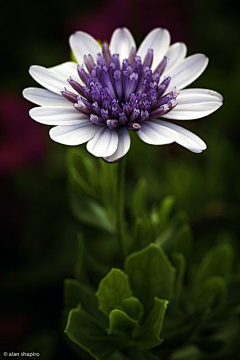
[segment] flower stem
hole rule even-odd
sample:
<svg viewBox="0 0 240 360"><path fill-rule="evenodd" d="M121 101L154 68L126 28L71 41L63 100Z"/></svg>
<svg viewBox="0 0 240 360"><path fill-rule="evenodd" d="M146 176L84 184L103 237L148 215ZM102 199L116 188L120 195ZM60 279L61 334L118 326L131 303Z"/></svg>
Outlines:
<svg viewBox="0 0 240 360"><path fill-rule="evenodd" d="M123 258L125 258L127 254L127 246L125 228L125 196L125 177L126 161L126 157L125 157L119 162L118 167L118 200L117 217L118 215L117 224L117 234L120 251L121 251Z"/></svg>

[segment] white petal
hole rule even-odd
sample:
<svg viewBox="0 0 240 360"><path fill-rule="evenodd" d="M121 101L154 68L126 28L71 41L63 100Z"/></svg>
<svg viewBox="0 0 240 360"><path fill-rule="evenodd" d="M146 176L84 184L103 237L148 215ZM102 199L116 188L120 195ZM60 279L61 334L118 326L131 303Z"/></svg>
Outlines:
<svg viewBox="0 0 240 360"><path fill-rule="evenodd" d="M107 127L102 127L96 134L92 140L88 142L87 146L87 150L92 154L97 157L107 157L112 155L117 150L118 142L118 136L116 131L112 130Z"/></svg>
<svg viewBox="0 0 240 360"><path fill-rule="evenodd" d="M69 40L70 46L79 64L82 66L83 62L84 55L92 55L92 56L94 60L96 59L96 55L101 52L101 47L97 41L90 35L87 33L80 31L76 32L70 36Z"/></svg>
<svg viewBox="0 0 240 360"><path fill-rule="evenodd" d="M166 55L168 58L166 69L165 71L171 71L180 63L181 63L186 56L187 52L187 48L185 44L180 42L178 42L171 45Z"/></svg>
<svg viewBox="0 0 240 360"><path fill-rule="evenodd" d="M57 126L51 129L49 133L51 139L61 144L73 146L82 144L88 141L93 138L95 134L99 131L99 127L93 125L89 122L85 122L78 125L66 126Z"/></svg>
<svg viewBox="0 0 240 360"><path fill-rule="evenodd" d="M67 100L62 96L54 93L48 90L40 88L27 88L23 90L23 96L28 100L38 105L45 106L56 106L71 107L72 109L72 103Z"/></svg>
<svg viewBox="0 0 240 360"><path fill-rule="evenodd" d="M175 86L178 90L180 90L187 86L197 79L202 73L205 69L208 63L208 58L203 54L196 54L191 56L190 56L185 59L171 71L166 71L164 75L166 76L170 76L171 78L170 87L169 85L168 91L172 91Z"/></svg>
<svg viewBox="0 0 240 360"><path fill-rule="evenodd" d="M206 144L197 136L188 130L179 126L178 125L163 121L159 121L163 126L178 132L179 136L176 141L179 144L193 152L198 153L200 153L207 148Z"/></svg>
<svg viewBox="0 0 240 360"><path fill-rule="evenodd" d="M221 105L221 103L215 102L207 102L205 103L199 103L199 105L195 104L187 105L178 105L171 111L167 114L162 116L162 118L177 120L192 120L199 119L205 117L209 115L218 109Z"/></svg>
<svg viewBox="0 0 240 360"><path fill-rule="evenodd" d="M114 154L108 157L104 158L107 162L114 162L125 156L128 151L129 151L130 145L130 137L128 132L125 127L121 127L117 130L118 136L118 145L117 149L114 153Z"/></svg>
<svg viewBox="0 0 240 360"><path fill-rule="evenodd" d="M40 123L48 125L74 125L79 124L83 122L89 121L89 117L83 114L82 114L72 107L63 107L53 106L49 106L47 107L36 107L30 110L29 114L33 119Z"/></svg>
<svg viewBox="0 0 240 360"><path fill-rule="evenodd" d="M60 91L63 91L65 87L70 91L74 91L68 83L66 78L61 75L56 73L56 72L38 65L34 65L30 67L29 72L32 77L36 81L41 85L47 89L55 93L60 94Z"/></svg>
<svg viewBox="0 0 240 360"><path fill-rule="evenodd" d="M164 126L162 126L159 120L151 120L153 121L148 121L144 122L141 124L141 128L137 133L140 138L145 142L149 144L155 145L159 145L168 144L173 142L177 139L178 135L174 130L168 129Z"/></svg>
<svg viewBox="0 0 240 360"><path fill-rule="evenodd" d="M212 101L218 100L223 101L223 98L221 94L213 90L197 88L191 88L189 89L185 89L180 92L179 97L181 94L181 98L185 98L187 97L192 98L193 96L197 96L200 98L204 97L210 99L211 97Z"/></svg>
<svg viewBox="0 0 240 360"><path fill-rule="evenodd" d="M202 89L190 89L181 91L177 98L178 103L176 107L167 114L162 116L163 118L179 120L189 120L198 119L208 115L212 113L218 109L222 104L222 99L220 94L216 92L211 92L211 90ZM200 90L196 92L195 90ZM201 90L206 90L202 92Z"/></svg>
<svg viewBox="0 0 240 360"><path fill-rule="evenodd" d="M57 74L65 78L66 80L70 78L71 77L77 82L82 84L82 81L79 76L77 70L77 63L69 61L53 67L49 68L51 70Z"/></svg>
<svg viewBox="0 0 240 360"><path fill-rule="evenodd" d="M143 61L149 49L153 50L154 59L153 60L152 69L154 70L166 54L169 48L170 42L170 35L168 31L168 30L161 28L157 28L153 30L145 37L145 38L141 44L137 53L137 55L141 56L142 60Z"/></svg>
<svg viewBox="0 0 240 360"><path fill-rule="evenodd" d="M123 60L128 58L130 53L131 49L136 46L134 39L130 31L126 28L117 28L113 33L110 42L109 48L111 52L111 54L119 54L120 63Z"/></svg>

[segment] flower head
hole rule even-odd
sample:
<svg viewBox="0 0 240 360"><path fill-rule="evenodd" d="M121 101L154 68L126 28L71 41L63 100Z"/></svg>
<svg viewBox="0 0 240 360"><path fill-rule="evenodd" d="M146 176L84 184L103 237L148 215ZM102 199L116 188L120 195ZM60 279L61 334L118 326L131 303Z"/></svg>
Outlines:
<svg viewBox="0 0 240 360"><path fill-rule="evenodd" d="M24 97L39 105L30 111L30 116L35 120L41 123L56 126L50 130L50 136L54 141L67 145L79 145L86 142L88 151L97 157L101 157L110 162L116 161L124 156L130 148L130 140L129 131L134 131L144 142L155 145L169 144L175 142L197 153L202 152L206 147L205 143L198 137L189 131L175 124L158 119L186 120L197 119L208 115L220 107L222 103L222 97L219 93L205 89L183 89L195 80L206 68L208 61L207 57L201 53L186 57L186 45L182 43L176 43L170 46L170 33L165 29L157 28L150 32L143 41L138 50L133 37L127 28L119 28L114 31L109 44L105 43L101 46L93 37L84 32L76 32L70 38L70 45L78 63L67 62L49 69L38 66L30 66L30 73L33 78L47 89L31 88L25 89L23 93Z"/></svg>

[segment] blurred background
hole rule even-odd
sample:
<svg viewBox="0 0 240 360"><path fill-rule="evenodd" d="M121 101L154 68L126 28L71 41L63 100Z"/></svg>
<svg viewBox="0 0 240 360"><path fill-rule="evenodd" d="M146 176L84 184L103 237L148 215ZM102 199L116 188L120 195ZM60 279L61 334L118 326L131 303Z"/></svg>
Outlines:
<svg viewBox="0 0 240 360"><path fill-rule="evenodd" d="M3 345L2 351L33 351L41 353L41 359L76 359L61 337L61 315L63 307L63 280L73 275L76 247L76 236L80 226L71 213L67 198L66 147L53 143L48 136L48 128L31 120L27 112L33 106L22 98L21 92L25 87L37 86L28 73L29 65L36 64L50 67L66 61L71 57L67 38L74 30L85 30L98 39L109 41L112 31L119 26L127 26L132 32L138 44L153 27L166 27L171 32L172 42L183 41L188 45L188 53L203 52L211 59L207 71L191 86L218 90L225 98L224 106L207 118L182 124L203 138L209 147L203 154L196 155L177 145L157 147L148 146L135 139L128 157L127 185L130 190L142 174L148 179L150 203L172 194L177 198L177 208L184 208L189 217L196 243L207 246L224 237L233 243L237 253L239 245L237 238L240 229L238 201L240 197L238 88L240 80L240 53L237 45L239 24L236 2L219 0L174 1L170 0L107 0L83 1L79 0L57 1L26 0L21 2L4 2L1 19L2 63L1 70L0 123L1 138L0 147L0 170L2 194L1 203L3 226L1 230L1 282L0 335Z"/></svg>

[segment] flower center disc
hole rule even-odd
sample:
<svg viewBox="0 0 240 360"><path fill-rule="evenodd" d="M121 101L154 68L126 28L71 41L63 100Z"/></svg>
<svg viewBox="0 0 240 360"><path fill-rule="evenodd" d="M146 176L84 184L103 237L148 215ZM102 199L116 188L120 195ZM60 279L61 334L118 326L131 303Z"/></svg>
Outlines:
<svg viewBox="0 0 240 360"><path fill-rule="evenodd" d="M136 48L132 48L128 59L124 59L121 67L118 54L111 55L108 45L104 42L102 53L97 54L97 61L95 62L91 55L85 55L84 60L88 73L83 66L78 65L78 74L85 86L70 78L67 80L78 95L66 90L61 92L64 97L73 103L76 110L88 115L93 125L100 126L107 126L111 129L116 129L120 126L126 126L128 130L138 131L141 127L142 122L159 117L167 113L177 105L176 98L178 94L175 90L164 95L170 82L170 77L167 77L160 82L160 78L166 68L167 62L167 57L164 57L154 71L150 69L153 61L153 50L149 49L147 54L143 62L140 56L136 56Z"/></svg>

